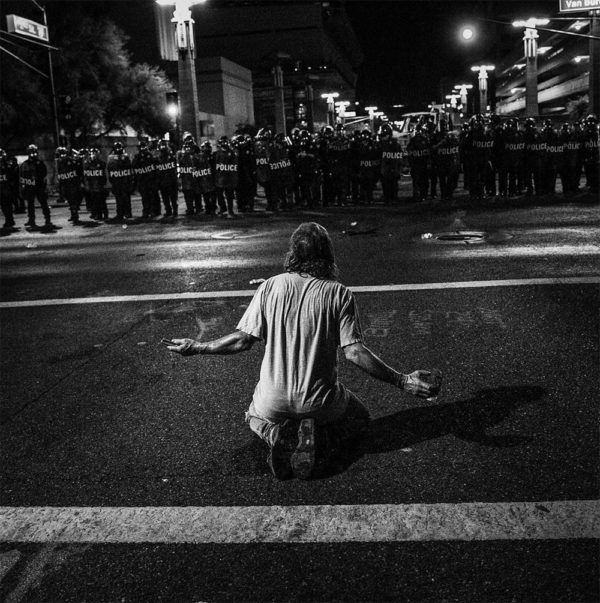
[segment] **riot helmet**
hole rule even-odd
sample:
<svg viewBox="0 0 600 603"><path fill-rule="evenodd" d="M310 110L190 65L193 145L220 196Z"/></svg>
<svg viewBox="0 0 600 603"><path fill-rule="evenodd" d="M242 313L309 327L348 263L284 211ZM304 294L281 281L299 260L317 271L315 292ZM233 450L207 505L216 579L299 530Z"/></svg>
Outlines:
<svg viewBox="0 0 600 603"><path fill-rule="evenodd" d="M33 144L29 144L27 148L27 153L30 158L34 158L38 157L38 149L37 145Z"/></svg>
<svg viewBox="0 0 600 603"><path fill-rule="evenodd" d="M123 142L117 141L113 143L112 150L114 154L119 155L123 154L124 150L124 147L122 143Z"/></svg>

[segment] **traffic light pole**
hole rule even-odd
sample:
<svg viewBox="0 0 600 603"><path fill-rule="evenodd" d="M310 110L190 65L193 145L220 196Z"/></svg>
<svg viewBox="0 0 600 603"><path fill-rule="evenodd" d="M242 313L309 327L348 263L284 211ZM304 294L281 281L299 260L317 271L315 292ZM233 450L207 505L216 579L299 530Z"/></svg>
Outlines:
<svg viewBox="0 0 600 603"><path fill-rule="evenodd" d="M57 105L55 87L53 70L52 49L48 47L48 54L49 76L51 92L51 107L54 126L54 144L56 148L59 144L59 137L60 133L59 129ZM49 32L48 27L46 9L35 0L32 0L33 4L43 13L43 17L44 25Z"/></svg>

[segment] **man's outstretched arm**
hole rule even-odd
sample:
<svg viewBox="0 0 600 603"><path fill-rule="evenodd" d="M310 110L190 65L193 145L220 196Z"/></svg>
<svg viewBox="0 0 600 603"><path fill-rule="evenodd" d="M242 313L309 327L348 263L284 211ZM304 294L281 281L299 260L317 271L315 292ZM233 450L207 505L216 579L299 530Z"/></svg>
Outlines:
<svg viewBox="0 0 600 603"><path fill-rule="evenodd" d="M234 354L249 350L258 339L242 331L236 331L218 339L208 342L200 342L190 338L178 339L173 339L174 346L167 346L170 351L186 356L201 354L208 354L223 355Z"/></svg>
<svg viewBox="0 0 600 603"><path fill-rule="evenodd" d="M428 383L421 378L431 375L430 371L422 370L418 370L408 374L401 373L388 366L361 342L357 342L343 348L345 356L348 360L373 377L391 384L412 394L422 398L428 398L437 395L439 390L439 386L433 383Z"/></svg>

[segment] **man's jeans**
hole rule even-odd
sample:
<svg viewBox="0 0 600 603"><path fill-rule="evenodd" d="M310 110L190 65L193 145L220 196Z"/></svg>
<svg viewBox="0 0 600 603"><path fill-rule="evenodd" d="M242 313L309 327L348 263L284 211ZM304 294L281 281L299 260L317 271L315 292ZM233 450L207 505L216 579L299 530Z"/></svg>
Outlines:
<svg viewBox="0 0 600 603"><path fill-rule="evenodd" d="M369 421L369 412L358 397L351 391L347 390L349 396L347 408L342 415L332 421L326 422L320 422L318 416L316 418L317 425L326 425L331 432L337 434L338 439L345 440L360 436L367 429ZM245 420L251 430L270 446L272 446L279 430L275 427L282 422L277 422L258 416L255 410L253 402L245 414ZM303 418L310 418L310 415L299 417L288 417L290 418L299 421Z"/></svg>

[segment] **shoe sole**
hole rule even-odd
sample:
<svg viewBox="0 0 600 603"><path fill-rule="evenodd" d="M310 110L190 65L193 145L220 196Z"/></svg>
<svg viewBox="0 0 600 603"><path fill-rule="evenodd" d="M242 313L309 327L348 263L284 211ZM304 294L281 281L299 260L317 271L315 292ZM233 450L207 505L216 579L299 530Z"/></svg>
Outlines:
<svg viewBox="0 0 600 603"><path fill-rule="evenodd" d="M270 449L267 461L273 475L278 479L283 480L291 477L293 473L291 463L291 452L294 448L297 429L293 423L288 420L281 425L279 436L277 440Z"/></svg>
<svg viewBox="0 0 600 603"><path fill-rule="evenodd" d="M291 464L294 475L300 479L308 479L312 473L315 463L315 419L303 419L298 429L298 444L291 457Z"/></svg>

